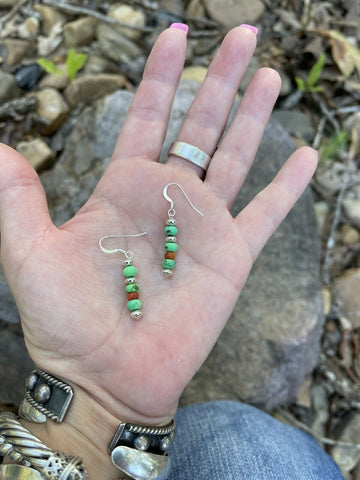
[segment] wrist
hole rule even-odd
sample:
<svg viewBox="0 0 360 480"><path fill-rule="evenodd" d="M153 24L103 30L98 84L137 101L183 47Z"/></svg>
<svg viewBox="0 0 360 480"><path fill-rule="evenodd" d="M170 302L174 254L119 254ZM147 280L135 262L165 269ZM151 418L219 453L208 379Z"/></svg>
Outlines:
<svg viewBox="0 0 360 480"><path fill-rule="evenodd" d="M72 385L74 395L71 404L63 422L59 423L48 420L42 424L30 422L26 420L20 420L28 429L48 446L53 449L62 451L72 455L81 457L89 475L89 480L101 478L102 480L128 478L113 465L107 449L120 423L129 422L147 425L166 425L172 418L153 419L137 414L130 409L121 405L115 406L119 414L116 415L103 406L99 401L79 386Z"/></svg>

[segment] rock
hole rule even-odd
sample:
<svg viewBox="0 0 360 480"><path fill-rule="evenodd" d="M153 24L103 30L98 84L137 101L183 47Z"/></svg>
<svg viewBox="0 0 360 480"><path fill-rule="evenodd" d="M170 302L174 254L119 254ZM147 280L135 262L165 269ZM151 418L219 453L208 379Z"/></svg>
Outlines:
<svg viewBox="0 0 360 480"><path fill-rule="evenodd" d="M61 44L63 40L62 33L62 27L60 23L56 23L51 30L49 36L39 35L37 40L38 48L38 56L43 57L47 57L57 49Z"/></svg>
<svg viewBox="0 0 360 480"><path fill-rule="evenodd" d="M360 242L360 233L354 228L349 225L343 225L341 229L341 239L344 244L350 246L354 246Z"/></svg>
<svg viewBox="0 0 360 480"><path fill-rule="evenodd" d="M190 1L186 8L186 12L187 16L192 17L197 17L201 18L205 16L205 12L204 7L202 4L201 0L190 0Z"/></svg>
<svg viewBox="0 0 360 480"><path fill-rule="evenodd" d="M310 142L312 141L315 133L315 131L311 123L311 120L309 116L299 111L293 110L283 110L279 109L274 111L273 116L284 128L289 134L293 136L300 137Z"/></svg>
<svg viewBox="0 0 360 480"><path fill-rule="evenodd" d="M35 170L40 171L48 168L54 159L54 154L52 151L44 141L38 138L28 141L22 141L16 146L16 150L25 157Z"/></svg>
<svg viewBox="0 0 360 480"><path fill-rule="evenodd" d="M18 32L18 34L21 39L34 39L37 37L39 30L40 24L39 20L35 17L30 17L25 20L25 22L19 27Z"/></svg>
<svg viewBox="0 0 360 480"><path fill-rule="evenodd" d="M43 70L38 64L34 63L34 64L27 65L20 67L20 69L16 71L15 75L14 75L17 83L20 87L26 90L32 90L35 86L43 74Z"/></svg>
<svg viewBox="0 0 360 480"><path fill-rule="evenodd" d="M107 25L99 25L97 28L97 38L99 42L99 47L105 56L116 62L128 62L142 56L142 50L136 44Z"/></svg>
<svg viewBox="0 0 360 480"><path fill-rule="evenodd" d="M33 6L33 9L40 14L42 18L41 23L42 31L45 36L49 36L54 26L57 24L63 25L66 21L66 17L54 8L39 4Z"/></svg>
<svg viewBox="0 0 360 480"><path fill-rule="evenodd" d="M202 83L207 73L208 69L202 66L189 66L184 69L182 73L181 79L184 80L195 81L199 83Z"/></svg>
<svg viewBox="0 0 360 480"><path fill-rule="evenodd" d="M320 163L315 174L313 183L315 188L324 198L329 199L333 197L341 188L347 176L347 168L344 163L338 162L332 162L331 165L328 161L324 163Z"/></svg>
<svg viewBox="0 0 360 480"><path fill-rule="evenodd" d="M331 451L331 455L340 468L343 475L352 471L360 460L360 449L354 445L354 447L336 445ZM343 430L338 440L340 442L359 444L360 440L359 431L360 433L360 414L356 412L353 412L349 420Z"/></svg>
<svg viewBox="0 0 360 480"><path fill-rule="evenodd" d="M326 201L315 202L315 212L317 219L318 229L320 237L322 237L325 232L325 228L327 225L328 218L329 212L329 205Z"/></svg>
<svg viewBox="0 0 360 480"><path fill-rule="evenodd" d="M119 3L114 3L110 8L108 13L109 17L121 22L131 25L141 27L145 26L146 22L146 17L142 10L136 9L130 6ZM135 30L119 26L116 26L116 30L121 34L131 39L139 39L144 34L139 30Z"/></svg>
<svg viewBox="0 0 360 480"><path fill-rule="evenodd" d="M87 59L84 69L84 73L87 74L97 74L106 72L110 70L114 70L114 68L111 63L108 59L104 58L104 56L95 54L90 54Z"/></svg>
<svg viewBox="0 0 360 480"><path fill-rule="evenodd" d="M26 374L33 369L33 363L27 353L23 338L20 334L15 333L7 329L2 329L0 337L0 376L1 380L0 399L0 403L18 406L24 395Z"/></svg>
<svg viewBox="0 0 360 480"><path fill-rule="evenodd" d="M68 86L70 82L65 64L58 64L57 66L64 74L54 73L45 75L43 79L40 81L39 86L40 89L48 88L52 88L56 90L62 91Z"/></svg>
<svg viewBox="0 0 360 480"><path fill-rule="evenodd" d="M250 60L249 64L245 72L240 84L239 91L242 93L244 93L253 76L260 67L261 69L261 64L259 60L256 56L253 56Z"/></svg>
<svg viewBox="0 0 360 480"><path fill-rule="evenodd" d="M14 0L0 0L0 8L12 7L14 3Z"/></svg>
<svg viewBox="0 0 360 480"><path fill-rule="evenodd" d="M63 27L63 31L64 41L66 47L74 47L86 45L90 44L94 40L95 36L95 32L97 23L96 19L92 17L82 17L74 21L68 23Z"/></svg>
<svg viewBox="0 0 360 480"><path fill-rule="evenodd" d="M345 215L352 225L359 229L360 229L360 199L345 198L342 205L344 210Z"/></svg>
<svg viewBox="0 0 360 480"><path fill-rule="evenodd" d="M185 392L182 402L187 403L209 399L224 398L242 399L246 401L269 409L294 399L303 379L317 363L323 312L319 275L320 252L316 222L311 194L307 191L261 254L254 266L253 271L227 326L209 358ZM83 111L67 140L64 151L53 170L42 173L41 179L45 189L49 194L49 206L53 220L58 226L75 214L88 198L110 160L119 131L134 94L127 91L119 91L98 101ZM235 211L239 210L256 192L271 179L284 160L293 149L293 145L285 131L275 121L271 121L267 129L251 174L236 203ZM162 158L166 158L166 153L179 128L199 86L197 82L181 81L173 106L168 133L164 144Z"/></svg>
<svg viewBox="0 0 360 480"><path fill-rule="evenodd" d="M2 70L0 70L0 104L17 97L20 95L20 90L17 85L16 81L13 75Z"/></svg>
<svg viewBox="0 0 360 480"><path fill-rule="evenodd" d="M336 300L341 312L351 323L353 328L357 328L360 327L360 298L359 294L360 290L360 268L353 268L347 270L341 277L335 280L333 289Z"/></svg>
<svg viewBox="0 0 360 480"><path fill-rule="evenodd" d="M65 97L69 104L73 106L80 102L85 103L89 103L124 87L126 83L125 77L121 75L109 74L90 75L90 74L76 78L65 90Z"/></svg>
<svg viewBox="0 0 360 480"><path fill-rule="evenodd" d="M21 62L24 58L32 49L31 45L28 41L16 39L8 38L1 41L0 46L0 54L5 60L5 64L10 67L16 65Z"/></svg>
<svg viewBox="0 0 360 480"><path fill-rule="evenodd" d="M261 0L253 0L249 3L242 0L205 0L204 2L205 9L210 17L221 24L227 29L230 29L244 23L250 24L254 25L264 12L265 6Z"/></svg>
<svg viewBox="0 0 360 480"><path fill-rule="evenodd" d="M330 313L332 301L331 297L331 293L329 289L324 287L322 289L322 293L324 309L324 315L326 316Z"/></svg>
<svg viewBox="0 0 360 480"><path fill-rule="evenodd" d="M67 117L69 112L69 107L60 93L52 88L45 88L35 94L38 101L37 113L43 126L41 133L45 135L49 135L58 129L63 124Z"/></svg>
<svg viewBox="0 0 360 480"><path fill-rule="evenodd" d="M180 17L180 19L183 15L183 11L184 9L183 4L186 2L181 2L177 0L159 0L159 4L160 8L171 15Z"/></svg>

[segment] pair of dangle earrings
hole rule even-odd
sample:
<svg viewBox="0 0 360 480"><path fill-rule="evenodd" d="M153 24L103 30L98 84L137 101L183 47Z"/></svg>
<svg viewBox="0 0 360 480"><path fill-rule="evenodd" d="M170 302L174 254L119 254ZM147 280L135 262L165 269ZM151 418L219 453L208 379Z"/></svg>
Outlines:
<svg viewBox="0 0 360 480"><path fill-rule="evenodd" d="M139 293L140 287L136 279L137 269L133 264L133 259L134 255L132 251L119 248L109 249L104 247L103 243L106 239L115 238L124 238L145 236L148 232L143 232L138 234L120 235L106 235L99 240L99 245L102 252L108 254L121 253L125 258L123 272L125 279L125 291L127 295L127 307L133 319L138 319L142 316L142 312L141 308L142 304L139 298ZM199 215L203 216L204 214L194 206L182 187L178 183L172 182L164 186L163 193L164 198L170 203L170 207L168 211L168 217L164 231L166 236L165 243L165 250L164 259L162 260L163 274L166 278L172 276L176 263L175 259L178 248L177 237L178 230L176 226L174 202L169 196L167 191L170 186L177 186L181 191L190 205Z"/></svg>

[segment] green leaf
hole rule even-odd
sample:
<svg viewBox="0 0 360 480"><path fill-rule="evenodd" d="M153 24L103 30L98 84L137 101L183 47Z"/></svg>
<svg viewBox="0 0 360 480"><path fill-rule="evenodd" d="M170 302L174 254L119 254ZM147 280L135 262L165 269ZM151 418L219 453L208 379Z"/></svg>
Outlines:
<svg viewBox="0 0 360 480"><path fill-rule="evenodd" d="M318 59L311 69L308 76L307 81L308 86L311 87L315 85L315 84L318 80L324 67L326 58L325 54L322 53L319 57Z"/></svg>
<svg viewBox="0 0 360 480"><path fill-rule="evenodd" d="M336 158L340 150L346 150L349 142L349 137L346 131L342 130L337 134L332 135L329 139L325 140L320 147L319 156L322 161L333 160Z"/></svg>
<svg viewBox="0 0 360 480"><path fill-rule="evenodd" d="M323 91L323 87L321 86L310 86L308 89L308 91L314 93L321 92Z"/></svg>
<svg viewBox="0 0 360 480"><path fill-rule="evenodd" d="M71 81L75 78L77 73L84 65L87 59L87 55L83 53L78 54L73 48L71 48L68 53L66 61L66 66L69 78Z"/></svg>
<svg viewBox="0 0 360 480"><path fill-rule="evenodd" d="M297 87L299 90L304 92L307 91L307 87L304 80L301 77L295 76L295 80L297 85Z"/></svg>
<svg viewBox="0 0 360 480"><path fill-rule="evenodd" d="M65 74L57 67L55 63L51 61L44 58L41 58L37 60L37 63L48 73L53 73L63 75Z"/></svg>

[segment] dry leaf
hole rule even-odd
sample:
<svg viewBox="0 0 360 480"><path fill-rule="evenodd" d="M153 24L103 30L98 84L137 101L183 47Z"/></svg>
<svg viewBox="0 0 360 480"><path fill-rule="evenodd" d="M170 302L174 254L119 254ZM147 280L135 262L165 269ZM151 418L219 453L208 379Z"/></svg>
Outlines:
<svg viewBox="0 0 360 480"><path fill-rule="evenodd" d="M354 69L358 69L357 70L360 77L360 50L351 44L346 38L346 37L339 32L334 30L326 30L317 29L311 31L317 33L324 36L328 38L332 48L332 56L335 62L342 73L346 78L350 76Z"/></svg>

